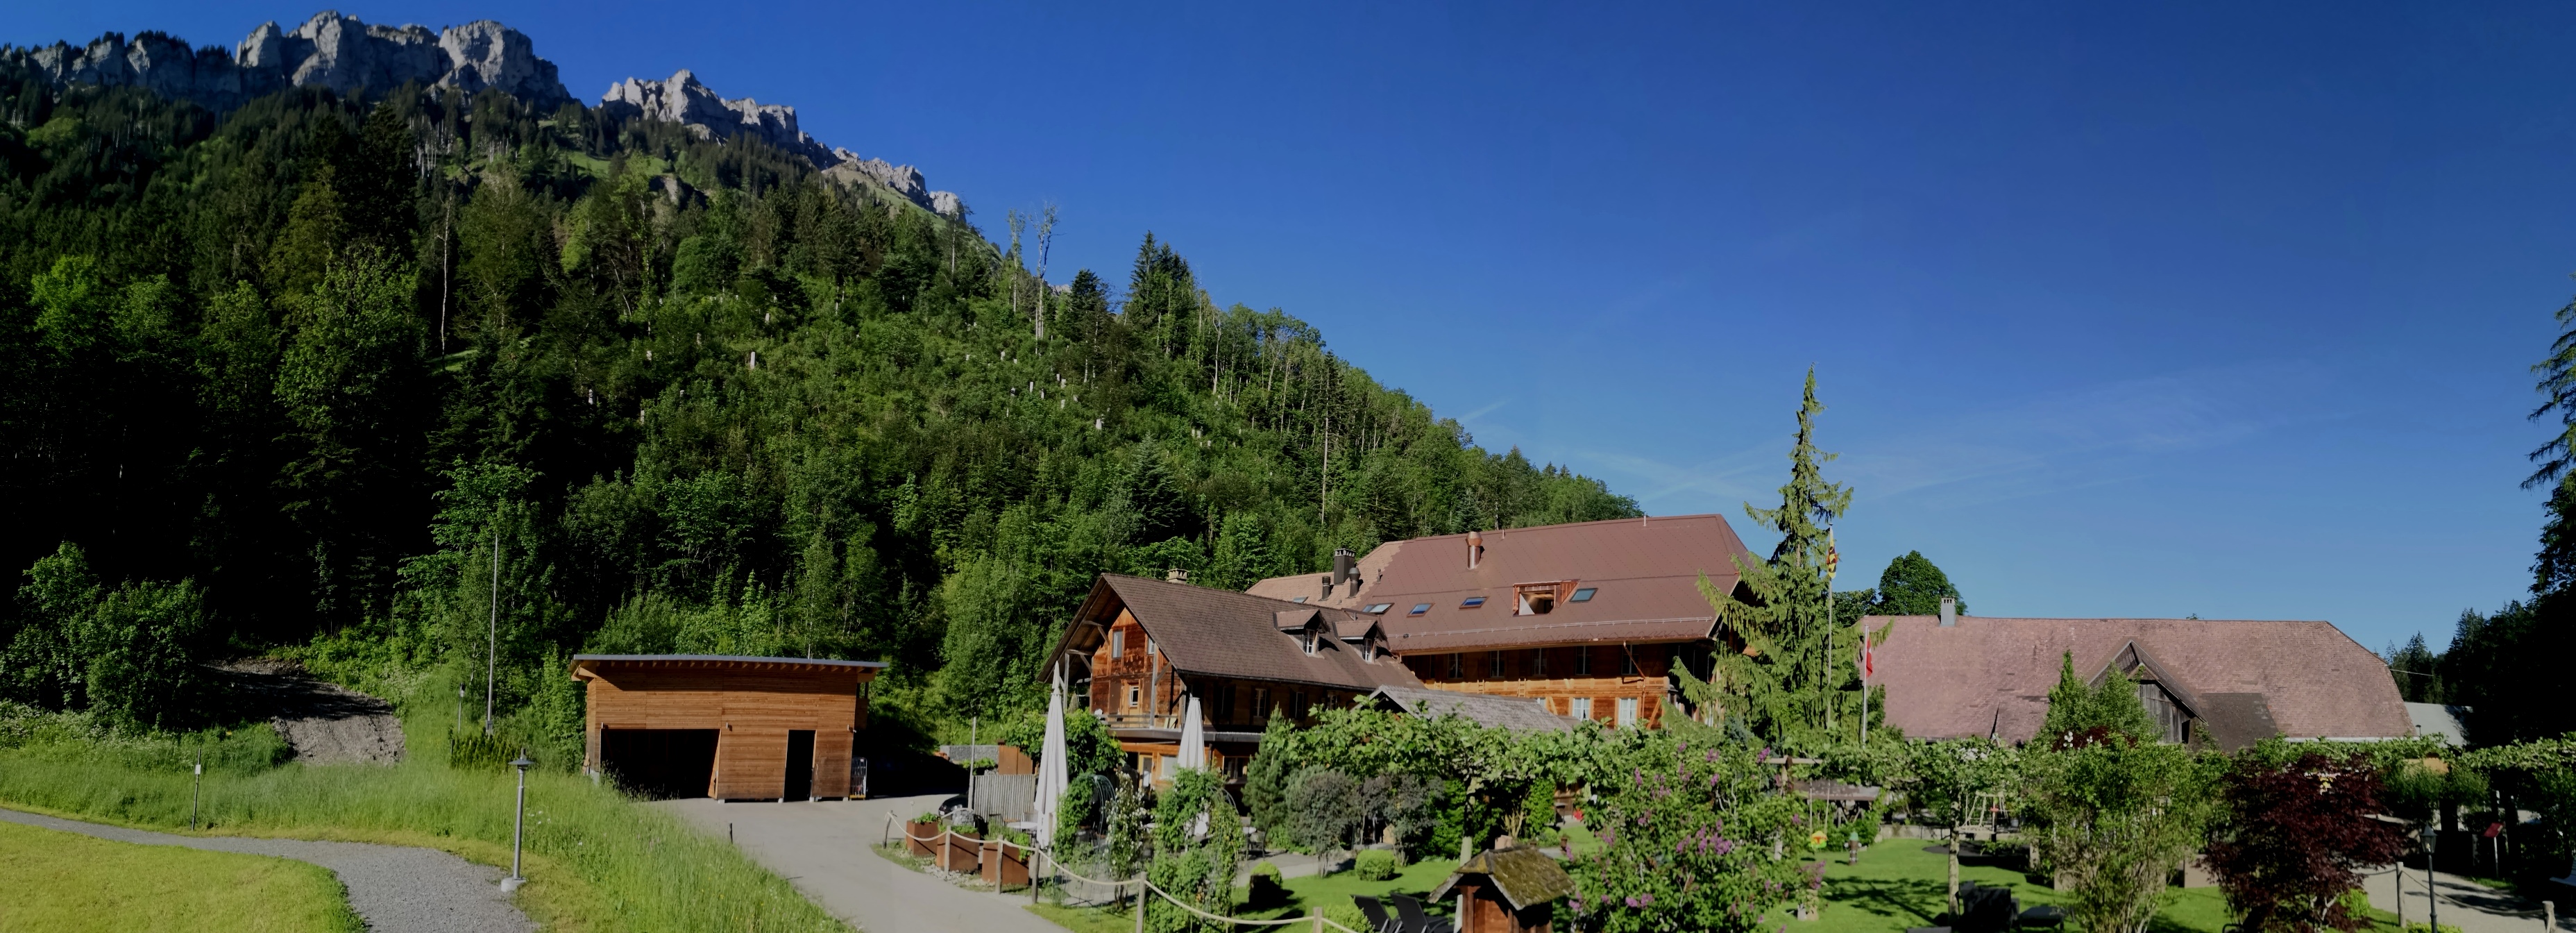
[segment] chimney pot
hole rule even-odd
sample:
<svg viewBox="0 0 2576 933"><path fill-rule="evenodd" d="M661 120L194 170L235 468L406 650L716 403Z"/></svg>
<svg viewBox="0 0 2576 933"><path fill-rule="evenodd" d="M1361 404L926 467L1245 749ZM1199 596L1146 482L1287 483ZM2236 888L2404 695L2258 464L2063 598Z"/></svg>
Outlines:
<svg viewBox="0 0 2576 933"><path fill-rule="evenodd" d="M1167 582L1188 583L1188 573L1185 569L1177 568L1169 568L1166 577Z"/></svg>
<svg viewBox="0 0 2576 933"><path fill-rule="evenodd" d="M1332 581L1334 585L1357 580L1353 552L1347 548L1337 548L1333 555L1333 572Z"/></svg>
<svg viewBox="0 0 2576 933"><path fill-rule="evenodd" d="M1333 575L1328 574L1318 577L1321 589L1321 598L1328 599L1332 598L1335 581Z"/></svg>
<svg viewBox="0 0 2576 933"><path fill-rule="evenodd" d="M1940 620L1939 625L1943 627L1954 627L1957 623L1957 600L1953 597L1943 597L1940 602Z"/></svg>
<svg viewBox="0 0 2576 933"><path fill-rule="evenodd" d="M1466 541L1468 548L1468 569L1473 570L1479 566L1482 553L1484 549L1480 531L1472 530L1466 534Z"/></svg>

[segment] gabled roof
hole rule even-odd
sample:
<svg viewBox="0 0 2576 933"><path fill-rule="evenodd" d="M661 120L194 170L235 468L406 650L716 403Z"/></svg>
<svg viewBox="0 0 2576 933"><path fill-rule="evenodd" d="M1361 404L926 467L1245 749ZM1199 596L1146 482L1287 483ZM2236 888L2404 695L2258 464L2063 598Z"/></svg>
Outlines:
<svg viewBox="0 0 2576 933"><path fill-rule="evenodd" d="M575 679L594 677L607 670L670 669L718 669L754 672L840 673L867 680L887 666L886 662L830 659L708 655L577 654L572 657L571 672Z"/></svg>
<svg viewBox="0 0 2576 933"><path fill-rule="evenodd" d="M1098 579L1060 643L1058 653L1091 651L1097 646L1107 625L1123 610L1131 613L1175 671L1181 674L1299 683L1366 692L1385 685L1420 686L1419 680L1391 654L1364 661L1359 647L1330 638L1317 639L1313 655L1306 652L1299 637L1283 627L1293 622L1300 628L1318 616L1330 628L1360 619L1359 614L1339 609L1302 606L1242 593L1124 575L1104 574Z"/></svg>
<svg viewBox="0 0 2576 933"><path fill-rule="evenodd" d="M1526 731L1563 731L1575 728L1582 720L1551 713L1539 699L1481 694L1422 687L1386 686L1378 689L1370 699L1416 716L1432 718L1451 713L1484 727Z"/></svg>
<svg viewBox="0 0 2576 933"><path fill-rule="evenodd" d="M1508 849L1490 849L1459 865L1428 897L1435 902L1446 900L1457 884L1470 876L1486 876L1515 912L1575 894L1576 886L1570 876L1557 862L1534 847L1516 846Z"/></svg>
<svg viewBox="0 0 2576 933"><path fill-rule="evenodd" d="M2040 730L2063 657L2071 651L2078 675L2098 682L2111 666L2144 669L2206 724L2221 747L2231 749L2277 734L2295 738L2386 738L2412 735L2406 712L2382 660L2327 622L2145 619L2075 619L1959 617L1955 626L1943 627L1936 616L1865 617L1865 628L1893 625L1887 642L1877 650L1874 683L1886 686L1886 721L1915 739L1992 735L2005 742L2029 741Z"/></svg>
<svg viewBox="0 0 2576 933"><path fill-rule="evenodd" d="M1613 520L1478 532L1485 551L1471 570L1466 534L1443 535L1382 544L1356 563L1362 586L1355 595L1345 586L1324 598L1318 573L1272 578L1251 586L1250 594L1281 599L1304 597L1307 605L1342 609L1391 604L1381 617L1390 649L1400 654L1625 642L1687 641L1710 636L1715 614L1697 587L1703 573L1720 591L1733 590L1738 579L1736 560L1757 561L1721 515L1695 515ZM1536 581L1570 581L1595 591L1586 602L1559 601L1551 613L1515 616L1515 585ZM1483 606L1464 609L1463 602L1474 595L1487 597ZM1413 605L1428 603L1424 615L1410 615Z"/></svg>

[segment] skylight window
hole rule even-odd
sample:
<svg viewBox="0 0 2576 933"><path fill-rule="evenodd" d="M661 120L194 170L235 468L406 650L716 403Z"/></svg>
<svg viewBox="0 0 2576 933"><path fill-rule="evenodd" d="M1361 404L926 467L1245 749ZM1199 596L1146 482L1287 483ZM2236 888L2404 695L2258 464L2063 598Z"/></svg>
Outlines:
<svg viewBox="0 0 2576 933"><path fill-rule="evenodd" d="M1596 588L1586 587L1576 590L1568 601L1575 603L1587 602L1591 600L1596 592Z"/></svg>
<svg viewBox="0 0 2576 933"><path fill-rule="evenodd" d="M1382 614L1390 609L1392 605L1391 603L1378 603L1367 606L1363 611L1370 614Z"/></svg>
<svg viewBox="0 0 2576 933"><path fill-rule="evenodd" d="M1302 604L1307 601L1308 597L1304 596L1299 596L1291 599L1291 603L1297 603Z"/></svg>
<svg viewBox="0 0 2576 933"><path fill-rule="evenodd" d="M1486 601L1486 597L1482 596L1475 596L1464 599L1459 608L1466 609L1470 609L1482 606Z"/></svg>
<svg viewBox="0 0 2576 933"><path fill-rule="evenodd" d="M1432 603L1420 603L1414 605L1408 613L1409 616L1418 616L1427 613L1432 606Z"/></svg>

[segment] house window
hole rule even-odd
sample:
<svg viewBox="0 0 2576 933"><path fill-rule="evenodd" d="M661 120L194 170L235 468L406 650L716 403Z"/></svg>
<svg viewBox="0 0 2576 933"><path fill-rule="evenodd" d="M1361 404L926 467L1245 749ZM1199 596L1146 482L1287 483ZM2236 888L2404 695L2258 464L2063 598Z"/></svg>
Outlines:
<svg viewBox="0 0 2576 933"><path fill-rule="evenodd" d="M1546 677L1546 649L1533 649L1531 653L1530 666L1530 672L1533 677Z"/></svg>
<svg viewBox="0 0 2576 933"><path fill-rule="evenodd" d="M1620 676L1638 676L1640 672L1637 664L1634 650L1622 647Z"/></svg>
<svg viewBox="0 0 2576 933"><path fill-rule="evenodd" d="M1132 684L1127 687L1126 707L1131 710L1138 709L1141 699L1141 687Z"/></svg>
<svg viewBox="0 0 2576 933"><path fill-rule="evenodd" d="M1615 725L1622 727L1630 727L1637 723L1639 698L1631 697L1621 697L1617 701Z"/></svg>
<svg viewBox="0 0 2576 933"><path fill-rule="evenodd" d="M1570 715L1579 719L1589 719L1593 718L1592 705L1592 697L1576 697L1569 700Z"/></svg>
<svg viewBox="0 0 2576 933"><path fill-rule="evenodd" d="M1254 715L1265 720L1271 715L1268 688L1253 688L1253 699Z"/></svg>
<svg viewBox="0 0 2576 933"><path fill-rule="evenodd" d="M1501 679L1505 675L1504 652L1496 650L1489 653L1487 668L1487 679Z"/></svg>
<svg viewBox="0 0 2576 933"><path fill-rule="evenodd" d="M1110 638L1110 654L1113 659L1123 656L1125 652L1125 630L1112 630Z"/></svg>
<svg viewBox="0 0 2576 933"><path fill-rule="evenodd" d="M1214 718L1218 723L1233 722L1237 688L1230 684L1217 686L1214 694L1215 706Z"/></svg>
<svg viewBox="0 0 2576 933"><path fill-rule="evenodd" d="M1157 756L1155 778L1159 781L1167 782L1172 779L1173 767L1175 760L1173 756Z"/></svg>
<svg viewBox="0 0 2576 933"><path fill-rule="evenodd" d="M1242 783L1245 779L1246 766L1249 759L1237 756L1230 756L1223 759L1222 765L1226 779L1230 783Z"/></svg>
<svg viewBox="0 0 2576 933"><path fill-rule="evenodd" d="M1308 705L1306 695L1303 691L1292 691L1290 698L1290 709L1292 718L1300 720L1306 718Z"/></svg>
<svg viewBox="0 0 2576 933"><path fill-rule="evenodd" d="M1465 678L1464 671L1463 653L1449 655L1448 678L1455 680L1461 680Z"/></svg>
<svg viewBox="0 0 2576 933"><path fill-rule="evenodd" d="M1574 648L1574 673L1579 676L1589 676L1592 672L1592 648L1588 646Z"/></svg>

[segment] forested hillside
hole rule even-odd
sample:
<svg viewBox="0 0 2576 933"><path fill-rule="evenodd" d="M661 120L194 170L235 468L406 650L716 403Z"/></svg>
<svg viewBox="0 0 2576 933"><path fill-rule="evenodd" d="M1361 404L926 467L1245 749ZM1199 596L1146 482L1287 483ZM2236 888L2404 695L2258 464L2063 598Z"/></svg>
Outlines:
<svg viewBox="0 0 2576 933"><path fill-rule="evenodd" d="M1028 703L1039 657L1095 572L1185 570L1210 587L1324 567L1332 550L1413 535L1640 514L1597 481L1477 448L1458 426L1337 358L1308 323L1210 297L1174 246L1146 234L1133 267L1052 287L1030 276L1018 246L748 139L722 143L572 103L542 114L495 90L473 98L411 86L359 101L311 88L281 92L220 116L134 88L55 90L25 74L0 77L0 498L0 557L21 589L0 626L8 696L52 708L96 706L137 721L185 724L187 660L291 648L326 662L395 672L482 659L487 615L498 609L502 704L540 732L579 722L561 658L580 649L884 658L912 707L939 716L1001 713Z"/></svg>

